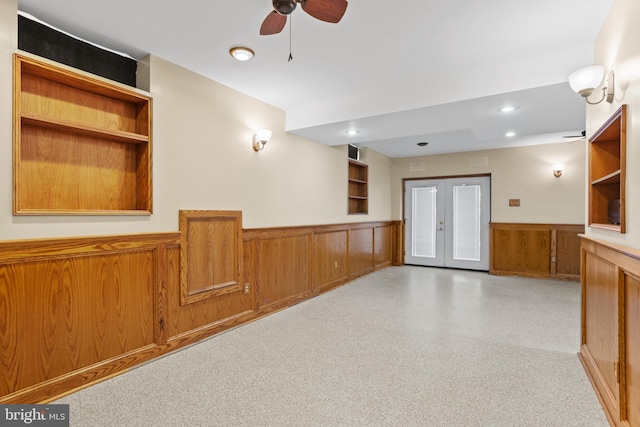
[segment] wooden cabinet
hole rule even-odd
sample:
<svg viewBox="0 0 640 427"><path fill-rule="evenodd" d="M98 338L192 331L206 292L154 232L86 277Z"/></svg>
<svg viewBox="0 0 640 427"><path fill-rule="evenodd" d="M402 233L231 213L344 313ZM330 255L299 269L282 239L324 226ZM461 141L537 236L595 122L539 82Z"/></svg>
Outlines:
<svg viewBox="0 0 640 427"><path fill-rule="evenodd" d="M583 237L582 244L582 335L579 356L607 415L612 424L618 426L640 426L640 333L640 251L591 238Z"/></svg>
<svg viewBox="0 0 640 427"><path fill-rule="evenodd" d="M588 204L589 226L625 233L625 205L626 129L626 105L624 105L590 138L589 151L589 200Z"/></svg>
<svg viewBox="0 0 640 427"><path fill-rule="evenodd" d="M152 213L151 99L138 91L34 58L16 54L14 60L14 215L67 214L148 214Z"/></svg>
<svg viewBox="0 0 640 427"><path fill-rule="evenodd" d="M580 249L581 241L579 235L584 233L585 229L584 224L538 224L516 223L499 223L491 222L490 227L490 262L489 273L497 275L517 275L527 277L539 277L580 281Z"/></svg>
<svg viewBox="0 0 640 427"><path fill-rule="evenodd" d="M348 175L349 179L348 184L348 214L368 214L368 165L353 160L349 160L348 169Z"/></svg>

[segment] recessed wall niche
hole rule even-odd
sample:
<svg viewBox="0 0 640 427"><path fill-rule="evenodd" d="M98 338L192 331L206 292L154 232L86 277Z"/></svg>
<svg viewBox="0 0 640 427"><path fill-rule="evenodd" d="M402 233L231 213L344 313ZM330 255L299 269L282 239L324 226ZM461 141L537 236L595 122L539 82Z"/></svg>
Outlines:
<svg viewBox="0 0 640 427"><path fill-rule="evenodd" d="M152 142L151 133L152 99L142 92L66 67L42 59L16 54L14 60L14 215L80 214L85 215L129 214L150 214L152 210Z"/></svg>

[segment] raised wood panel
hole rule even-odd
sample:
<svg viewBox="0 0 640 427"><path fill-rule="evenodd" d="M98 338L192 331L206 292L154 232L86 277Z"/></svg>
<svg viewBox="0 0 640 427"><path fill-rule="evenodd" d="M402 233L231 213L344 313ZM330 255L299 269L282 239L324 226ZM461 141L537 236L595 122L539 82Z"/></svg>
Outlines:
<svg viewBox="0 0 640 427"><path fill-rule="evenodd" d="M496 256L494 260L494 267L496 270L517 272L536 273L545 273L550 271L551 238L549 229L527 230L520 229L518 230L495 230L492 242Z"/></svg>
<svg viewBox="0 0 640 427"><path fill-rule="evenodd" d="M168 248L167 289L167 302L168 342L180 341L184 340L186 335L199 331L204 328L212 329L224 322L227 326L237 324L240 317L247 316L253 312L252 293L245 295L244 291L214 296L184 305L180 304L180 275L179 248Z"/></svg>
<svg viewBox="0 0 640 427"><path fill-rule="evenodd" d="M286 235L282 237L267 237L257 240L256 294L258 308L275 303L304 294L312 289L311 276L311 232L303 231L298 235Z"/></svg>
<svg viewBox="0 0 640 427"><path fill-rule="evenodd" d="M585 261L584 280L590 284L584 289L583 299L584 333L583 342L601 375L606 387L605 393L605 399L608 405L617 412L618 402L618 391L616 373L614 363L618 363L618 334L611 331L618 331L618 270L614 264L590 253L585 253Z"/></svg>
<svg viewBox="0 0 640 427"><path fill-rule="evenodd" d="M149 241L128 241L121 236L109 245L109 238L0 243L0 319L0 397L39 385L111 359L153 346L156 336L158 246L162 238L148 236ZM115 249L118 245L127 249Z"/></svg>
<svg viewBox="0 0 640 427"><path fill-rule="evenodd" d="M623 378L624 379L623 390L626 390L622 414L622 419L626 419L631 426L640 426L640 278L634 275L628 274L624 274L624 291L625 295L624 316L624 348L622 352L624 359L622 366L625 368Z"/></svg>
<svg viewBox="0 0 640 427"><path fill-rule="evenodd" d="M580 274L580 240L579 235L584 232L584 226L575 226L568 229L558 229L555 231L556 235L556 274L563 275L571 275L575 276Z"/></svg>
<svg viewBox="0 0 640 427"><path fill-rule="evenodd" d="M375 227L374 232L374 265L377 267L391 265L393 256L393 238L394 226L388 225L384 226Z"/></svg>
<svg viewBox="0 0 640 427"><path fill-rule="evenodd" d="M186 304L221 295L243 291L242 278L242 216L240 211L195 211L181 210L179 214L180 220L180 229L182 234L181 245L181 303Z"/></svg>
<svg viewBox="0 0 640 427"><path fill-rule="evenodd" d="M335 231L319 232L315 233L314 242L314 287L316 288L329 286L336 282L346 280L348 274L347 265L348 261L347 254L348 230L337 230Z"/></svg>
<svg viewBox="0 0 640 427"><path fill-rule="evenodd" d="M549 277L561 279L579 280L580 274L580 233L584 232L584 225L540 224L502 223L490 223L490 274L509 274L533 277Z"/></svg>
<svg viewBox="0 0 640 427"><path fill-rule="evenodd" d="M373 270L374 265L373 262L373 243L374 227L367 227L365 228L354 228L349 231L349 275L352 277L364 274Z"/></svg>

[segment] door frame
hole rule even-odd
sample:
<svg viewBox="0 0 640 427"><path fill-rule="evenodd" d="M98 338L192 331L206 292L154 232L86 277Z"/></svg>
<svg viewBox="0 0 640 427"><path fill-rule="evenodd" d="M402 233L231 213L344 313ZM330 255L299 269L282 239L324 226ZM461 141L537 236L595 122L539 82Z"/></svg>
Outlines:
<svg viewBox="0 0 640 427"><path fill-rule="evenodd" d="M410 181L431 180L445 179L466 178L489 177L490 183L491 186L491 181L492 173L480 173L478 174L443 175L435 176L415 177L407 178L403 178L401 184L402 185L401 192L402 216L402 250L400 260L401 264L405 265L405 237L406 223L405 200L405 194L406 182ZM490 200L489 225L491 222L492 209L493 205L492 200ZM490 238L488 242L488 249L490 255L492 243Z"/></svg>

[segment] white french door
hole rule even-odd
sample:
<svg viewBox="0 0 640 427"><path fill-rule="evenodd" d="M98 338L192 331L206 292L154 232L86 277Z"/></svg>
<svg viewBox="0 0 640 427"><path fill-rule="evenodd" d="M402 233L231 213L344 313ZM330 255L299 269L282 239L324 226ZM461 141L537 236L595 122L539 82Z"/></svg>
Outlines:
<svg viewBox="0 0 640 427"><path fill-rule="evenodd" d="M488 270L489 262L490 179L487 175L478 177L468 177L425 180L405 181L405 264L459 268L479 270Z"/></svg>

